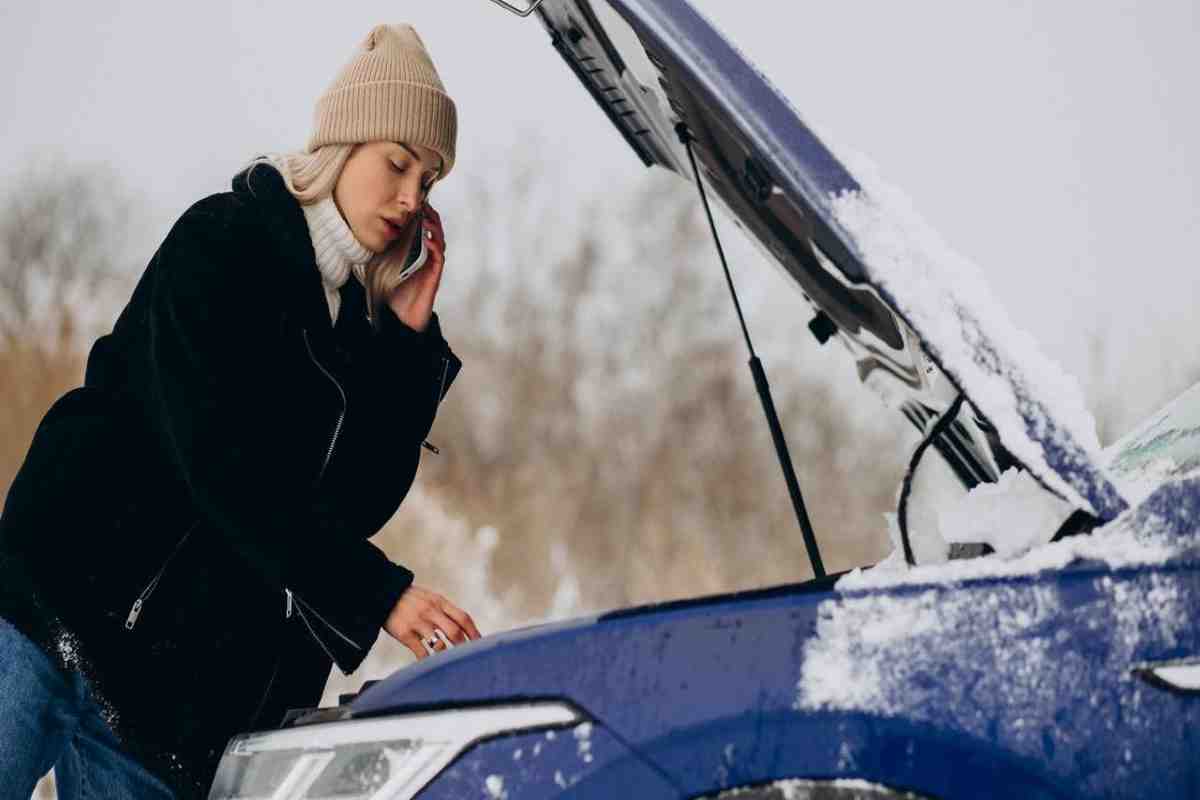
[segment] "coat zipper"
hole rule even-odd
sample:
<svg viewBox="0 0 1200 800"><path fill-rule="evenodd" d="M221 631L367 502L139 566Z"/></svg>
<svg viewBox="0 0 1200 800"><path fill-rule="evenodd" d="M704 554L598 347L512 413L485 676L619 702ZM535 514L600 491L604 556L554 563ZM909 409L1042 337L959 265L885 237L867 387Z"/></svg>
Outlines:
<svg viewBox="0 0 1200 800"><path fill-rule="evenodd" d="M285 619L290 618L294 610L298 612L301 619L315 640L330 659L336 661L329 649L315 631L304 612L305 607L334 633L357 649L363 649L358 643L331 624L314 609L287 587L284 587L285 603ZM314 484L314 488L319 484L332 455L344 420L347 404L345 392L334 376L318 361L313 352L307 336L307 329L303 329L303 335L310 358L334 384L342 398L342 407L320 471Z"/></svg>
<svg viewBox="0 0 1200 800"><path fill-rule="evenodd" d="M447 374L448 374L449 360L446 356L442 356L443 364L443 368L441 382L436 400L435 407L439 406L444 393ZM422 446L429 450L435 454L440 454L440 449L427 440L422 441Z"/></svg>
<svg viewBox="0 0 1200 800"><path fill-rule="evenodd" d="M197 518L183 535L152 578L133 603L127 615L124 625L127 630L133 630L146 603L157 587L167 568L201 520ZM339 415L319 473L314 485L321 480L334 450L335 444L343 424L347 405L345 392L334 376L315 358L307 336L307 329L302 330L309 357L317 366L333 383L337 389L342 400L342 408ZM287 599L287 616L290 616L292 599L289 591Z"/></svg>
<svg viewBox="0 0 1200 800"><path fill-rule="evenodd" d="M331 457L345 417L347 403L346 394L336 379L316 358L310 346L307 334L307 329L303 329L305 344L310 358L327 377L331 380L341 396L342 402L342 408L340 412L320 471L315 482L320 482Z"/></svg>
<svg viewBox="0 0 1200 800"><path fill-rule="evenodd" d="M248 726L262 727L258 722L258 718L265 706L271 690L278 673L282 656L277 654L274 666L271 675L252 716L247 723Z"/></svg>
<svg viewBox="0 0 1200 800"><path fill-rule="evenodd" d="M436 401L436 405L440 405L444 393L446 380L448 373L449 361L448 357L442 355L443 364L443 368L441 380Z"/></svg>
<svg viewBox="0 0 1200 800"><path fill-rule="evenodd" d="M150 581L134 601L125 621L124 625L127 630L133 630L142 611L145 603L156 588L167 568L201 520L197 518L185 532Z"/></svg>
<svg viewBox="0 0 1200 800"><path fill-rule="evenodd" d="M290 617L294 611L311 630L311 626L305 614L306 609L337 636L359 650L363 649L361 645L340 630L322 616L310 605L289 589L285 589L286 603L285 617Z"/></svg>

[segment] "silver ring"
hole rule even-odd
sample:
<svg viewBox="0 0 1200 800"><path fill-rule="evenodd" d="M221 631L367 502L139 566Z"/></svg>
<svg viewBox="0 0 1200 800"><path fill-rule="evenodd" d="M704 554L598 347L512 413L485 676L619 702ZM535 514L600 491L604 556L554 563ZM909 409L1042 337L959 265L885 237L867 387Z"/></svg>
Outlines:
<svg viewBox="0 0 1200 800"><path fill-rule="evenodd" d="M434 649L438 645L439 641L436 635L424 639L424 642L429 648Z"/></svg>

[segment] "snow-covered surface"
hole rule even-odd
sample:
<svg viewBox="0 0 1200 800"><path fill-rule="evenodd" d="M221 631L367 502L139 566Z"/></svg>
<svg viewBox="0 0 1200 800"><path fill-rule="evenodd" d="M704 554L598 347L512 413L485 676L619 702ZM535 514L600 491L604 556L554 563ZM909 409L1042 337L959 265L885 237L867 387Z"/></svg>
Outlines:
<svg viewBox="0 0 1200 800"><path fill-rule="evenodd" d="M1018 329L994 298L979 267L954 251L920 218L902 192L886 183L868 159L844 151L839 157L860 183L862 191L842 192L830 198L831 211L856 248L873 282L921 337L928 350L967 392L971 402L995 425L1005 446L1043 482L1075 505L1107 518L1121 510L1121 501L1099 468L1101 458L1095 423L1076 379L1046 356L1028 334Z"/></svg>
<svg viewBox="0 0 1200 800"><path fill-rule="evenodd" d="M950 560L950 545L987 543L1002 558L1014 558L1050 541L1074 510L1073 506L1045 489L1025 471L1014 468L1004 471L996 483L981 484L968 492L941 458L923 459L913 479L908 505L908 533L916 564L925 566L942 564ZM905 569L897 513L884 513L892 548L890 555L871 570L880 575Z"/></svg>
<svg viewBox="0 0 1200 800"><path fill-rule="evenodd" d="M893 798L906 795L899 795L893 790L860 779L839 779L818 781L803 779L787 779L770 783L765 786L775 790L780 800L816 800L823 798L835 797L839 800L866 800L876 798ZM725 791L717 795L718 800L732 800L751 793L757 798L763 796L763 785L749 788L738 788ZM830 789L839 790L835 796L831 794Z"/></svg>
<svg viewBox="0 0 1200 800"><path fill-rule="evenodd" d="M590 751L591 747L592 722L584 722L576 726L573 730L573 735L577 742L577 754L580 759L586 763L590 763L594 758Z"/></svg>
<svg viewBox="0 0 1200 800"><path fill-rule="evenodd" d="M1008 469L995 484L983 484L967 493L939 459L925 459L914 478L909 505L909 536L920 570L909 575L904 569L896 514L885 514L894 552L869 572L855 571L837 585L843 589L899 582L933 582L1005 574L1019 574L1062 566L1081 556L1116 564L1133 563L1142 558L1152 560L1163 555L1152 543L1145 546L1115 533L1128 529L1126 523L1101 529L1092 538L1074 539L1024 556L1048 543L1074 509L1071 505L1048 492L1022 470ZM1200 384L1195 385L1103 451L1100 460L1125 498L1136 504L1146 499L1156 488L1200 472ZM954 543L988 543L999 557L933 568L948 561L949 544Z"/></svg>
<svg viewBox="0 0 1200 800"><path fill-rule="evenodd" d="M1000 556L1017 556L1049 541L1074 510L1070 504L1048 492L1025 471L1011 468L1001 474L996 482L980 484L956 501L938 510L938 529L941 537L945 542L986 543Z"/></svg>
<svg viewBox="0 0 1200 800"><path fill-rule="evenodd" d="M1054 582L1023 584L994 582L967 593L945 585L902 594L866 593L822 603L815 636L807 647L795 706L800 709L850 709L925 719L952 715L968 731L987 740L986 726L1011 717L1013 707L1052 711L1060 705L1060 682L1047 676L1068 669L1082 685L1091 684L1082 677L1094 671L1127 672L1139 644L1146 639L1173 639L1177 627L1187 623L1176 582L1153 573L1137 584L1103 575L1094 579L1102 599L1079 608L1064 605ZM1079 664L1063 662L1070 650L1057 642L1057 635L1070 635L1066 625L1082 625L1089 623L1111 631L1112 648L1105 656L1108 663L1091 663L1084 653L1078 653ZM956 708L923 709L931 695L961 699ZM939 676L935 686L927 681L931 675ZM1041 750L1040 732L1034 750ZM951 646L956 657L947 658Z"/></svg>
<svg viewBox="0 0 1200 800"><path fill-rule="evenodd" d="M903 585L952 584L987 578L1025 576L1048 570L1060 569L1077 560L1086 559L1103 563L1111 568L1158 564L1192 543L1188 537L1177 536L1174 529L1176 521L1163 521L1152 509L1139 506L1087 535L1075 536L1036 547L1016 557L1006 558L999 553L985 557L958 560L907 568L902 559L891 558L871 568L853 570L837 581L835 588L842 592L884 588ZM1198 479L1194 476L1189 480L1175 481L1164 487L1164 491L1185 487L1200 493L1196 486ZM1200 516L1196 516L1194 524L1200 527Z"/></svg>
<svg viewBox="0 0 1200 800"><path fill-rule="evenodd" d="M496 774L486 776L484 787L487 796L493 800L504 800L509 796L504 788L504 781L503 776Z"/></svg>
<svg viewBox="0 0 1200 800"><path fill-rule="evenodd" d="M1080 796L1104 796L1113 781L1132 786L1153 781L1153 767L1138 746L1159 736L1185 736L1180 717L1166 730L1157 690L1136 676L1133 667L1190 646L1197 603L1195 576L1200 510L1200 478L1162 486L1144 505L1108 525L1100 534L1040 547L1019 560L993 557L906 571L884 591L867 572L838 584L839 589L854 587L820 603L814 633L805 643L794 703L796 711L866 713L958 732L1078 781ZM1081 565L1068 580L1044 573L1079 557L1095 558L1105 563ZM1104 763L1105 769L1080 772L1080 757ZM1160 568L1167 558L1185 568Z"/></svg>
<svg viewBox="0 0 1200 800"><path fill-rule="evenodd" d="M1127 674L1140 648L1149 644L1171 648L1189 620L1188 582L1177 573L1118 568L1159 566L1171 558L1193 558L1200 545L1200 469L1184 478L1167 482L1113 522L1087 534L1038 547L1018 558L988 557L906 569L902 563L848 574L836 584L837 596L820 604L815 634L806 645L796 701L797 709L851 709L923 719L945 718L986 739L995 734L980 726L1027 713L1031 731L1038 730L1035 720L1059 707L1072 682L1084 687ZM1087 573L1092 600L1063 602L1061 581L1039 578L1038 573L1060 569L1078 559L1090 559L1098 568ZM1113 716L1129 724L1140 724L1136 700L1112 690L1093 699L1090 713ZM1028 739L1019 727L1004 732L1016 748L1038 756L1043 743ZM965 702L933 711L927 704L935 674L938 697L961 697ZM1104 639L1103 645L1086 654L1067 644L1074 636Z"/></svg>
<svg viewBox="0 0 1200 800"><path fill-rule="evenodd" d="M885 182L871 162L845 148L830 148L824 136L825 152L798 129L785 136L759 120L760 109L745 101L744 89L723 84L725 66L703 48L680 40L678 57L695 71L689 78L726 102L725 111L743 127L738 139L789 179L780 191L804 193L805 199L791 198L801 207L814 204L818 213L831 215L833 226L856 252L873 285L907 321L942 368L966 391L974 405L996 426L1005 445L1041 481L1072 503L1107 521L1126 507L1098 466L1100 449L1095 423L1076 380L1044 354L1029 335L1018 329L997 303L979 268L949 247L919 216L905 195ZM792 103L734 44L725 43L775 98L800 119ZM637 2L627 2L629 15L651 30L659 24L658 16ZM833 155L849 172L858 188L851 191L828 156ZM632 38L623 35L618 39L634 53L640 49ZM690 178L681 160L676 170ZM664 147L678 154L669 137ZM606 19L615 30L624 25Z"/></svg>

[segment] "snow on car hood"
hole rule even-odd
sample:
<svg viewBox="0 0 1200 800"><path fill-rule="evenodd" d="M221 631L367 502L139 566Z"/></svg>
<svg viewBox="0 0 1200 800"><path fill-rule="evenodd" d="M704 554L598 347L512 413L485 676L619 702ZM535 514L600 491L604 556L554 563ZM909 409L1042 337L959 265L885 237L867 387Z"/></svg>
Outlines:
<svg viewBox="0 0 1200 800"><path fill-rule="evenodd" d="M916 720L967 732L1047 765L1050 770L1072 777L1072 753L1100 731L1104 735L1090 744L1092 755L1135 783L1153 781L1162 764L1148 769L1142 759L1155 757L1138 745L1155 737L1185 735L1181 730L1165 730L1163 706L1174 699L1144 684L1136 674L1136 665L1195 654L1198 642L1194 621L1200 606L1200 526L1200 469L1165 482L1131 510L1091 534L1046 545L1016 559L980 558L912 569L855 571L838 581L836 595L821 602L814 634L805 644L793 708L808 711L857 711ZM1110 774L1099 771L1082 777L1093 784L1079 794L1105 795Z"/></svg>
<svg viewBox="0 0 1200 800"><path fill-rule="evenodd" d="M658 165L692 180L690 163L675 126L685 122L706 186L739 226L793 282L812 306L824 312L837 328L837 336L854 356L860 377L897 406L915 402L940 413L960 390L1018 460L1047 488L1105 521L1116 517L1127 505L1103 469L1095 426L1076 381L1044 355L1029 336L1017 329L994 301L979 269L949 249L864 159L833 150L804 123L785 97L691 6L679 0L546 0L537 12L554 45L637 155L648 165Z"/></svg>

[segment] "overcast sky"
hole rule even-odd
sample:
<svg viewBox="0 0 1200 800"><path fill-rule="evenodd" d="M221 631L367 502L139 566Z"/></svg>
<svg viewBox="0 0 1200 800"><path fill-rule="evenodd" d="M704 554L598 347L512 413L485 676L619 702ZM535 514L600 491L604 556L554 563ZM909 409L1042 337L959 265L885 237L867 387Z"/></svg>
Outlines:
<svg viewBox="0 0 1200 800"><path fill-rule="evenodd" d="M1088 337L1107 326L1117 347L1113 383L1169 382L1200 368L1200 347L1193 326L1200 248L1200 123L1195 76L1200 75L1200 28L1196 0L1012 2L1008 0L816 3L772 0L693 0L818 127L872 158L954 246L984 266L1012 315L1041 340L1052 356L1075 365L1086 356ZM615 194L643 168L553 51L539 22L510 15L486 0L295 2L116 0L91 4L50 2L5 4L0 16L0 103L6 114L0 137L6 175L32 156L60 153L67 161L108 163L143 192L151 210L144 226L156 240L194 199L227 188L230 175L253 153L302 145L308 133L313 102L373 23L409 21L420 31L460 112L458 173L484 173L504 160L507 145L528 130L540 131L549 164L578 174L577 185ZM439 190L457 192L452 176Z"/></svg>

